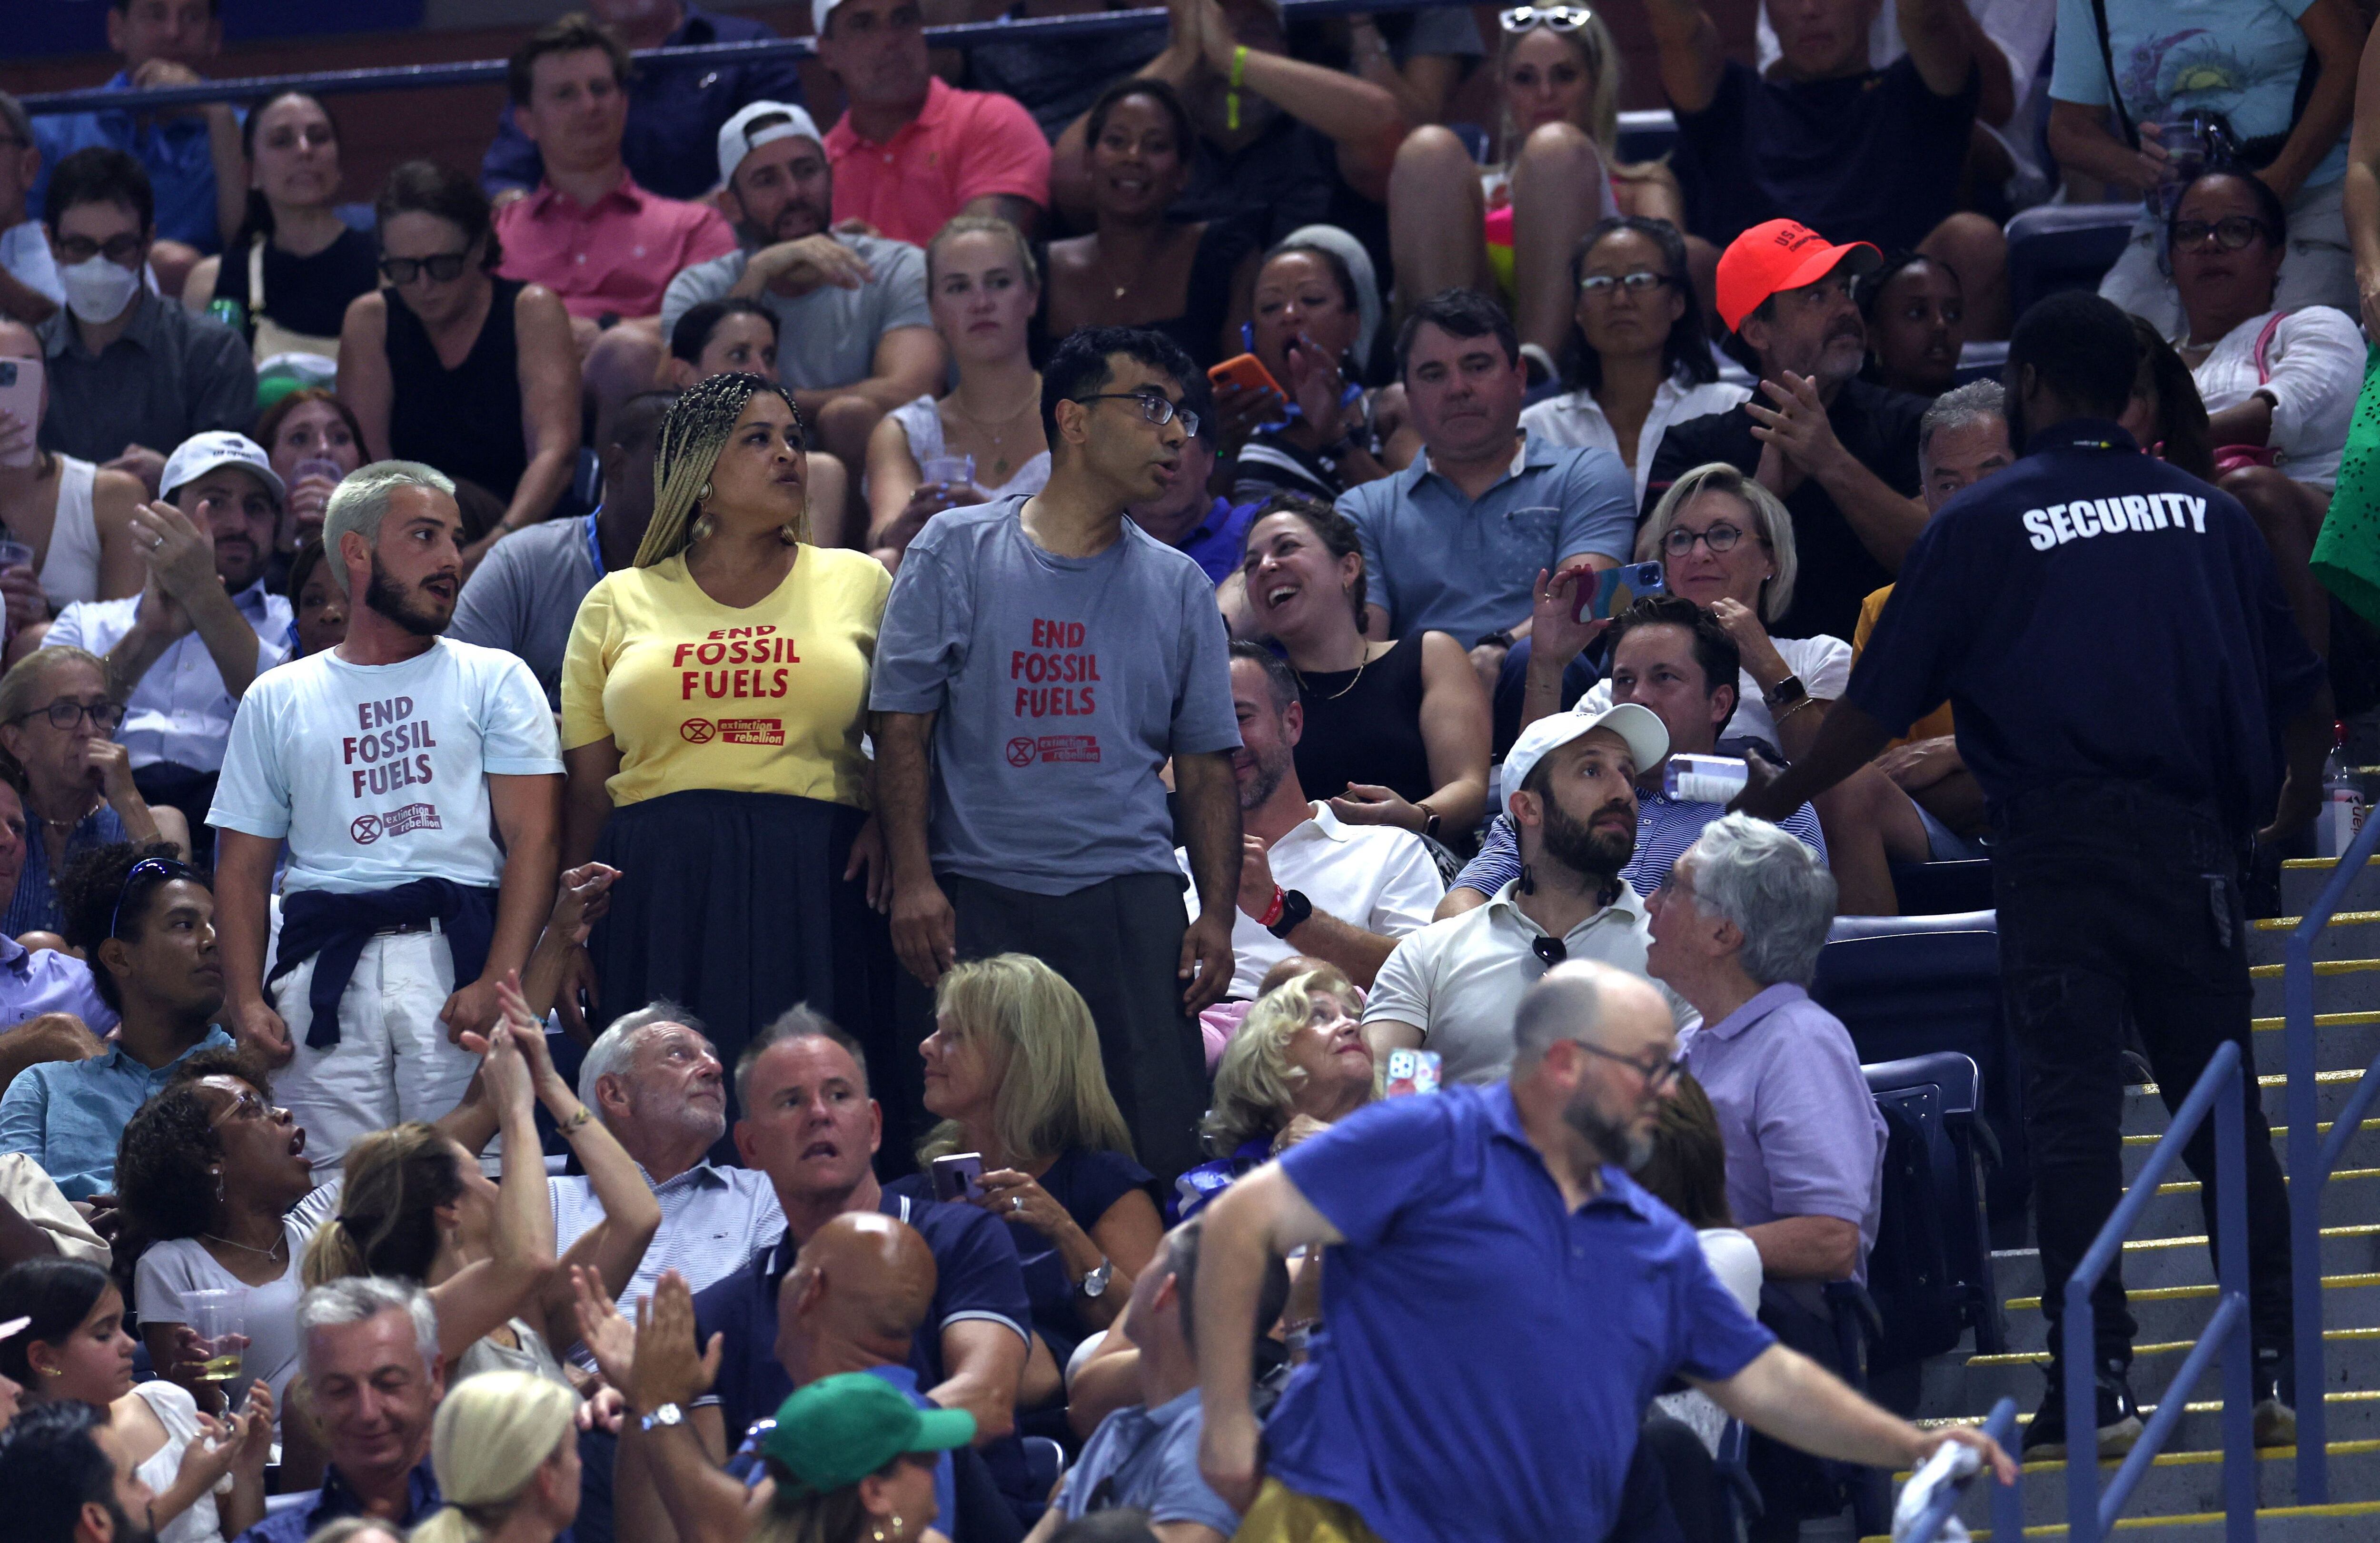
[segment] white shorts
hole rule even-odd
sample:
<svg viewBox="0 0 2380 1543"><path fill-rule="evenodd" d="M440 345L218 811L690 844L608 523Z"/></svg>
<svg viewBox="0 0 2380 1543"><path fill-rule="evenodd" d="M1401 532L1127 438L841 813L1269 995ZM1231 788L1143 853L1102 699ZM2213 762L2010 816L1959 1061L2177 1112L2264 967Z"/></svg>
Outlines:
<svg viewBox="0 0 2380 1543"><path fill-rule="evenodd" d="M340 1040L326 1050L314 1050L306 1043L311 1019L309 993L319 956L308 958L273 988L274 1005L286 1024L295 1051L293 1061L274 1076L275 1098L307 1131L307 1155L320 1181L331 1178L350 1143L362 1135L407 1121L436 1121L457 1104L478 1066L478 1058L451 1043L439 1014L455 987L449 941L439 931L379 935L367 942L339 1003Z"/></svg>
<svg viewBox="0 0 2380 1543"><path fill-rule="evenodd" d="M2275 310L2294 310L2312 305L2329 305L2353 317L2362 314L2352 254L2346 241L2342 180L2301 192L2288 206L2288 248L2277 280ZM2168 339L2179 335L2182 323L2180 298L2171 281L2159 265L2166 231L2162 219L2145 208L2134 224L2124 253L2101 281L2099 294L2128 312L2145 319Z"/></svg>

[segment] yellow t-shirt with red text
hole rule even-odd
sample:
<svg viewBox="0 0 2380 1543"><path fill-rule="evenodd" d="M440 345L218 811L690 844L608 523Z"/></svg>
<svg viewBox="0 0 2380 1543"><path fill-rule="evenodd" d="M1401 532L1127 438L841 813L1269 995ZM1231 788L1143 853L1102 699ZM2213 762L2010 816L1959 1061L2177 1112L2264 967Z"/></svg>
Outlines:
<svg viewBox="0 0 2380 1543"><path fill-rule="evenodd" d="M867 808L868 762L861 748L874 648L892 579L885 567L864 553L801 545L788 577L764 600L740 610L714 601L689 576L682 553L653 566L607 574L586 597L573 628L563 671L563 745L567 751L610 737L621 754L620 771L606 784L614 808L676 792L698 789L792 795Z"/></svg>

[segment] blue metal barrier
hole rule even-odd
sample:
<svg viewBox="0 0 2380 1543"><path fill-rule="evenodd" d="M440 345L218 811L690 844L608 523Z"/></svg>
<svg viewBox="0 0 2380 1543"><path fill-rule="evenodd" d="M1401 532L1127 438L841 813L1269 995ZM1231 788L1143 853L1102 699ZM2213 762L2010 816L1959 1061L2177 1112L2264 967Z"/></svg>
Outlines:
<svg viewBox="0 0 2380 1543"><path fill-rule="evenodd" d="M2243 1100L2252 1085L2237 1043L2227 1041L2219 1047L2143 1167L2066 1284L2062 1330L2068 1454L2066 1470L2070 1543L2095 1543L2113 1529L2123 1504L2184 1414L2188 1393L2218 1353L2224 1363L2223 1439L2227 1534L2229 1543L2252 1543L2255 1536L2255 1484L2252 1408L2253 1363L2249 1320ZM2095 1433L2095 1357L2091 1291L2115 1264L2124 1240L2211 1109L2215 1120L2219 1304L2104 1495L2098 1492Z"/></svg>
<svg viewBox="0 0 2380 1543"><path fill-rule="evenodd" d="M97 89L30 94L18 99L28 113L36 115L117 110L146 111L217 102L248 103L295 90L317 96L367 91L492 83L505 79L508 61L496 59L202 81L197 84L131 91ZM1141 8L929 27L924 30L931 46L964 49L981 43L1027 43L1048 38L1090 36L1165 28L1171 13L1162 6ZM669 69L768 59L808 57L815 53L814 39L804 37L639 50L632 55L638 67ZM1381 13L1447 7L1454 0L1280 0L1285 22L1364 12Z"/></svg>
<svg viewBox="0 0 2380 1543"><path fill-rule="evenodd" d="M2022 1543L2023 1533L2021 1473L2017 1482L2002 1485L1987 1467L1980 1476L1991 1486L1992 1537ZM1961 1494L1954 1488L1944 1488L1914 1521L1905 1543L1935 1543L1943 1526L1956 1508ZM2018 1406L2013 1397L2002 1397L1985 1422L1982 1431L2007 1451L2016 1450Z"/></svg>
<svg viewBox="0 0 2380 1543"><path fill-rule="evenodd" d="M2380 1058L2368 1067L2325 1141L2318 1129L2318 1094L2313 995L2313 947L2343 902L2349 887L2380 844L2380 818L2366 819L2318 899L2287 940L2284 978L2288 1084L2287 1100L2295 1381L2298 1423L2296 1500L2301 1506L2328 1503L2321 1258L2321 1200L2336 1163L2356 1132L2380 1087Z"/></svg>

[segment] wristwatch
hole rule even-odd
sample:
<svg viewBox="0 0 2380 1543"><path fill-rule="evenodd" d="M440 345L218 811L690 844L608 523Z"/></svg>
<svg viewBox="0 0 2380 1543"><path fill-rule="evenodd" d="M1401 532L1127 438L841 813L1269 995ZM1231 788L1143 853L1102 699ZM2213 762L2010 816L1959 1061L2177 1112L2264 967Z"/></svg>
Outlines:
<svg viewBox="0 0 2380 1543"><path fill-rule="evenodd" d="M1476 639L1473 648L1491 646L1509 650L1514 646L1515 640L1509 630L1500 629L1483 635Z"/></svg>
<svg viewBox="0 0 2380 1543"><path fill-rule="evenodd" d="M1797 676L1790 674L1773 686L1767 688L1763 694L1767 704L1773 710L1789 707L1807 698L1806 688Z"/></svg>
<svg viewBox="0 0 2380 1543"><path fill-rule="evenodd" d="M1278 914L1275 918L1265 923L1268 931L1277 938L1284 940L1299 926L1310 918L1313 913L1312 904L1302 893L1293 889L1283 889L1277 894L1274 905Z"/></svg>
<svg viewBox="0 0 2380 1543"><path fill-rule="evenodd" d="M1442 822L1442 816L1426 804L1416 806L1426 814L1425 825L1420 832L1426 838L1434 840L1438 838Z"/></svg>
<svg viewBox="0 0 2380 1543"><path fill-rule="evenodd" d="M684 1410L676 1403L668 1403L661 1405L650 1413L642 1416L640 1422L641 1428L649 1433L659 1428L678 1427L686 1418Z"/></svg>
<svg viewBox="0 0 2380 1543"><path fill-rule="evenodd" d="M1103 1257L1099 1265L1087 1274L1077 1286L1085 1297L1094 1299L1102 1296L1111 1282L1113 1273L1111 1261Z"/></svg>

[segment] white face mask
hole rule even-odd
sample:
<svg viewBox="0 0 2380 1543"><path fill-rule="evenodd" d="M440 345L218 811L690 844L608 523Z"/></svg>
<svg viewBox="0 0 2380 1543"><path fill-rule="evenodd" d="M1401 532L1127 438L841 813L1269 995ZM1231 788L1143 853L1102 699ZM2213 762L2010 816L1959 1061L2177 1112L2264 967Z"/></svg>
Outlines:
<svg viewBox="0 0 2380 1543"><path fill-rule="evenodd" d="M69 308L75 316L87 323L101 324L113 321L124 312L140 286L140 274L96 254L87 261L57 269Z"/></svg>

